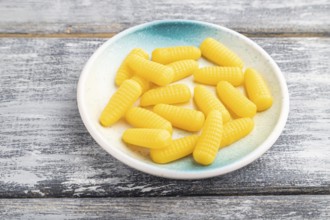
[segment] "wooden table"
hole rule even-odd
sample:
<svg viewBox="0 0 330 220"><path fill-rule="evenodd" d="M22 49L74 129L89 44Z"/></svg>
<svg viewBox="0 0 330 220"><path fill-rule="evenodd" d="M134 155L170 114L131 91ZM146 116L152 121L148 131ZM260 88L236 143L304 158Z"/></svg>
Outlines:
<svg viewBox="0 0 330 220"><path fill-rule="evenodd" d="M25 219L105 218L118 219L122 218L185 219L255 219L262 218L285 219L330 219L330 37L330 0L272 1L215 1L210 0L124 1L107 0L97 1L69 1L13 0L0 2L0 197L0 219L20 218ZM248 166L229 174L205 180L183 181L159 178L131 169L108 154L91 138L84 126L78 112L76 100L76 85L83 66L94 51L109 38L121 31L132 26L157 19L195 19L219 24L243 33L261 45L278 63L288 83L291 104L289 118L284 131L272 148L259 159Z"/></svg>

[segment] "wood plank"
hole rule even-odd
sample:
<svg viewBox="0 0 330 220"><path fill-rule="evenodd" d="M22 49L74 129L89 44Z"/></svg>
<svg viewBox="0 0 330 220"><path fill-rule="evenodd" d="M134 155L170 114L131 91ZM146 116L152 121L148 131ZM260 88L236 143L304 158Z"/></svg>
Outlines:
<svg viewBox="0 0 330 220"><path fill-rule="evenodd" d="M3 219L72 219L92 219L96 218L105 219L314 219L326 219L330 218L330 196L256 196L238 197L235 196L231 197L181 197L149 198L101 198L67 199L60 198L50 199L1 199L0 204L1 208L0 215Z"/></svg>
<svg viewBox="0 0 330 220"><path fill-rule="evenodd" d="M330 55L329 38L259 38L253 39L269 52L279 65L288 82L291 99L291 110L285 130L271 150L249 166L227 175L205 180L186 181L170 180L144 174L127 167L110 156L94 142L81 121L76 104L76 84L84 64L97 47L103 43L105 39L4 39L0 40L0 101L0 197L75 197L98 196L137 196L192 195L231 195L254 194L330 194L330 139L329 135L330 125L330 90L329 63Z"/></svg>
<svg viewBox="0 0 330 220"><path fill-rule="evenodd" d="M266 3L261 0L252 1L202 0L193 1L187 0L171 0L161 1L147 0L142 2L129 0L121 1L112 0L94 1L87 0L81 1L77 0L67 1L63 0L55 1L29 0L22 2L18 0L0 1L0 33L97 33L115 33L137 24L155 20L166 19L190 19L210 22L228 27L243 33L316 33L319 35L329 35L330 27L330 2L322 0L306 0L296 1L276 0Z"/></svg>

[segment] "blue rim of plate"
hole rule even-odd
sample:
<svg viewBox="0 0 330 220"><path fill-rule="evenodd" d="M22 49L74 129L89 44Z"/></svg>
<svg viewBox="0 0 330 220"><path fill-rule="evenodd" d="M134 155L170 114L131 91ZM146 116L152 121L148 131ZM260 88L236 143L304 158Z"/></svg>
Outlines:
<svg viewBox="0 0 330 220"><path fill-rule="evenodd" d="M97 143L105 150L114 157L128 166L140 171L157 176L172 179L203 179L223 175L239 169L251 163L263 155L267 150L271 148L278 138L285 126L289 112L289 94L285 79L281 71L278 66L268 53L263 50L260 46L245 36L225 27L206 22L191 20L173 19L175 20L158 20L138 25L127 29L114 36L99 47L89 59L85 65L79 79L77 89L77 100L79 112L84 124L88 131ZM108 145L103 139L101 135L92 129L90 119L89 119L84 106L84 99L80 98L83 93L84 86L87 79L88 71L99 55L111 44L124 36L143 28L150 27L154 25L164 24L166 23L180 23L204 25L219 30L224 31L243 39L263 56L269 60L269 65L275 70L276 76L280 82L281 94L283 98L279 119L276 124L273 130L266 140L254 150L237 161L225 166L209 170L195 172L193 171L177 171L165 169L161 169L150 164L145 163L129 156L115 148L107 147Z"/></svg>

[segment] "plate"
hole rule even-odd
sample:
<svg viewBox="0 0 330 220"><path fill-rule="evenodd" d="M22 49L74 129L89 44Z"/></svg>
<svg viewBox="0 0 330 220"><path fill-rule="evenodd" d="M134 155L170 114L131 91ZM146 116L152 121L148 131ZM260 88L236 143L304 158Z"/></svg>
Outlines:
<svg viewBox="0 0 330 220"><path fill-rule="evenodd" d="M284 78L279 68L272 58L259 46L255 42L236 32L227 28L205 22L186 20L163 20L143 24L128 29L118 34L101 45L87 62L81 74L78 85L77 98L78 106L81 117L88 131L98 144L114 157L131 167L146 173L162 177L177 179L197 179L213 177L234 171L256 160L272 146L282 132L287 119L289 107L289 99L287 86ZM261 73L267 82L274 99L273 105L269 110L259 113L254 117L255 129L245 138L227 147L220 150L214 163L208 166L203 166L196 164L191 156L182 159L165 165L153 163L148 156L148 152L141 148L128 146L121 141L122 134L129 126L123 119L110 128L104 128L99 124L98 119L109 98L117 89L114 83L115 73L125 56L134 48L139 47L151 54L152 50L158 47L163 47L185 45L193 45L198 47L203 40L208 37L212 37L220 41L240 56L246 67L252 67ZM187 84L192 92L195 85L192 76L178 82ZM186 135L187 133L181 130L174 129L173 139ZM199 61L200 67L212 64L201 58ZM193 100L183 106L193 107ZM215 92L214 86L209 88Z"/></svg>

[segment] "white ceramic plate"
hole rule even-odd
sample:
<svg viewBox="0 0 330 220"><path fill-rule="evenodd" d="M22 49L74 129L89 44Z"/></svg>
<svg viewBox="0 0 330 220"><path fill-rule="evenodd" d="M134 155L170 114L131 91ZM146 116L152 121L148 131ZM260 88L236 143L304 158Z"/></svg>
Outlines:
<svg viewBox="0 0 330 220"><path fill-rule="evenodd" d="M116 158L129 166L141 171L158 176L177 179L201 179L221 175L238 169L250 163L258 158L270 148L278 138L284 127L288 116L289 102L288 92L285 80L279 68L271 57L258 45L246 37L232 30L216 25L204 22L184 20L164 20L147 23L130 28L118 34L106 42L94 53L85 66L79 79L77 99L80 113L83 121L89 132L99 145ZM122 61L131 49L138 47L142 48L151 54L152 50L158 47L162 47L182 45L192 45L197 46L207 37L212 37L222 42L242 58L246 67L252 67L259 71L267 81L274 99L273 106L268 110L254 116L255 130L245 138L219 151L218 155L214 163L209 166L201 166L195 163L191 156L166 165L155 164L149 159L147 151L136 148L129 147L121 141L122 132L129 127L123 119L110 128L103 128L98 121L101 111L117 88L114 83L115 73ZM193 93L194 82L191 76L178 82L187 84ZM174 130L173 139L188 134L181 130ZM203 59L199 59L200 66L213 65ZM185 106L194 106L192 101ZM214 87L208 87L215 91Z"/></svg>

